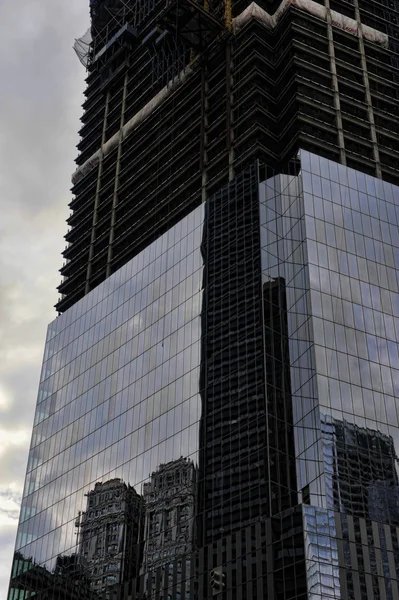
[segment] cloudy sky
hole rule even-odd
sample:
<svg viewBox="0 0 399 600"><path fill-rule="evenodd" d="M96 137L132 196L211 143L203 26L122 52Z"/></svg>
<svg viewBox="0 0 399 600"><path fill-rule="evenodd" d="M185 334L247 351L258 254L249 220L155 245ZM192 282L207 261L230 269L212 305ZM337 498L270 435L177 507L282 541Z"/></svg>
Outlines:
<svg viewBox="0 0 399 600"><path fill-rule="evenodd" d="M74 168L85 73L72 49L74 39L84 33L88 26L88 0L0 0L0 314L0 599L5 599L14 544L33 416L46 327L55 316L53 306L58 298L55 289L60 280L61 252L64 246L65 220L68 214L70 176Z"/></svg>

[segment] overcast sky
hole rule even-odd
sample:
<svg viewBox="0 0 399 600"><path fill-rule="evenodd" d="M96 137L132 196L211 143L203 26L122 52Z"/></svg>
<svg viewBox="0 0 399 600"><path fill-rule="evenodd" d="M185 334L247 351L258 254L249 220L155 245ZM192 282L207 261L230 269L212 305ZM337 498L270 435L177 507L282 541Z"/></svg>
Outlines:
<svg viewBox="0 0 399 600"><path fill-rule="evenodd" d="M88 26L88 0L0 0L0 311L0 599L6 599L7 590L33 418L46 326L56 316L53 306L58 298L55 289L60 280L58 270L61 266L70 194L70 177L74 168L85 73L72 49L74 39L84 33Z"/></svg>

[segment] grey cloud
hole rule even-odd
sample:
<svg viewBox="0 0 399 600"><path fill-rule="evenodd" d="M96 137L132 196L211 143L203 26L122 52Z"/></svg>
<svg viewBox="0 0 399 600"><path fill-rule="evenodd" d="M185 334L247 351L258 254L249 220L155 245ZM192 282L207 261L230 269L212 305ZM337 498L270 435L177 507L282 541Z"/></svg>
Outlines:
<svg viewBox="0 0 399 600"><path fill-rule="evenodd" d="M83 95L85 73L72 49L73 41L88 28L88 0L0 0L0 202L2 214L0 222L0 508L0 523L8 523L0 526L0 597L6 597L20 500L26 463L42 355L47 324L56 316L52 307L57 298L55 289L59 281L58 270L62 262L61 254L64 244L62 237L66 230L65 219L68 213L70 176L73 171Z"/></svg>
<svg viewBox="0 0 399 600"><path fill-rule="evenodd" d="M1 509L1 499L3 495L8 493L9 487L11 483L17 487L16 498L21 495L23 486L29 448L28 447L30 440L30 434L24 437L24 443L18 444L9 443L4 444L0 452L1 477L0 490L0 511Z"/></svg>

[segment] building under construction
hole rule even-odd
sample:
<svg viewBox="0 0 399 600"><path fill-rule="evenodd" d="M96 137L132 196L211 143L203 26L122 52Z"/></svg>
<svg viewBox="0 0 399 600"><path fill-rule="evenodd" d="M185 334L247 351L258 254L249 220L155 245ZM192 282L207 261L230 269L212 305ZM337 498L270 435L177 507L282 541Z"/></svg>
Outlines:
<svg viewBox="0 0 399 600"><path fill-rule="evenodd" d="M399 180L399 37L397 0L352 0L293 0L248 2L241 0L211 1L173 0L91 0L92 29L76 48L88 71L87 86L76 170L72 177L73 191L57 310L63 312L190 211L213 194L257 159L267 168L282 172L299 147L392 182Z"/></svg>
<svg viewBox="0 0 399 600"><path fill-rule="evenodd" d="M90 0L92 27L74 46L88 72L86 96L62 274L57 316L48 327L8 600L399 600L399 27L399 0L257 0Z"/></svg>

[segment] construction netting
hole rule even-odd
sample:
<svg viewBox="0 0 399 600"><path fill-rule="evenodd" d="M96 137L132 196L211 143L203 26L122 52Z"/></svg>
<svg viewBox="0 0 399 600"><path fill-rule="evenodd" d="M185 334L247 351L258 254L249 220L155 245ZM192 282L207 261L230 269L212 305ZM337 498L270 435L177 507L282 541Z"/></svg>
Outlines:
<svg viewBox="0 0 399 600"><path fill-rule="evenodd" d="M87 68L90 56L91 44L92 40L91 31L90 27L83 36L75 40L74 46L73 47L81 63Z"/></svg>
<svg viewBox="0 0 399 600"><path fill-rule="evenodd" d="M327 11L326 7L312 0L283 0L273 15L268 14L262 7L253 2L239 15L233 20L234 30L236 33L251 19L255 19L264 23L272 28L275 28L281 17L289 8L292 5L313 15L323 20L327 20ZM365 38L388 49L388 37L385 33L363 24L358 23L357 21L335 11L331 9L331 20L333 25L353 35L359 36L359 28L361 27L362 33Z"/></svg>

